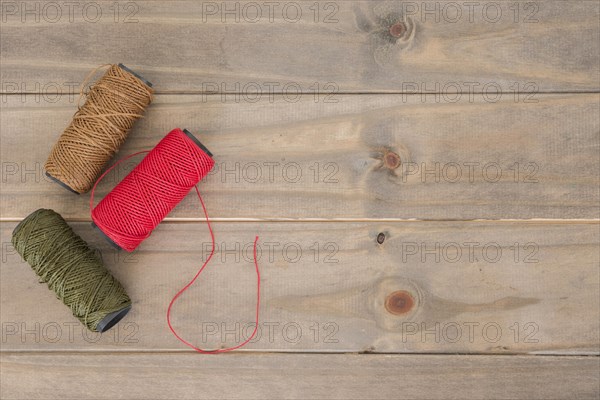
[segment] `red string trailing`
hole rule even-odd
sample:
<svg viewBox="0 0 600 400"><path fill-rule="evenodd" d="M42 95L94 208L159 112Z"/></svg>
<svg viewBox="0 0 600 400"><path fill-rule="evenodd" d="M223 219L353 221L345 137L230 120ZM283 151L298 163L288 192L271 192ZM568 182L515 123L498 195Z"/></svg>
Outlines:
<svg viewBox="0 0 600 400"><path fill-rule="evenodd" d="M200 353L209 354L216 354L231 351L242 347L251 341L256 335L259 323L260 295L260 274L257 259L257 244L259 237L255 237L253 252L254 261L257 280L257 296L255 316L255 325L252 334L242 343L232 347L212 350L204 350L195 346L178 335L171 323L170 316L172 307L176 301L189 287L193 285L196 280L202 272L214 254L215 246L215 239L209 220L205 205L196 186L196 191L204 211L212 242L211 252L206 260L191 281L178 292L173 298L168 306L167 315L167 322L171 331L180 341L196 351Z"/></svg>
<svg viewBox="0 0 600 400"><path fill-rule="evenodd" d="M118 246L127 251L132 252L151 234L154 229L185 196L194 188L204 212L212 243L210 255L195 275L172 299L167 310L167 322L170 330L180 341L200 353L213 354L235 350L249 343L255 336L258 330L260 302L260 274L257 259L257 235L254 242L254 261L257 280L257 296L254 331L244 342L232 347L212 350L200 349L184 339L176 332L171 323L171 310L177 300L197 279L204 270L213 256L215 248L215 238L204 202L196 185L210 172L214 165L214 160L202 146L181 130L177 128L168 133L153 150L134 153L116 162L99 177L92 189L90 199L90 209L93 222L104 234ZM97 185L108 173L121 163L133 157L147 152L143 160L108 194L94 207L94 193Z"/></svg>

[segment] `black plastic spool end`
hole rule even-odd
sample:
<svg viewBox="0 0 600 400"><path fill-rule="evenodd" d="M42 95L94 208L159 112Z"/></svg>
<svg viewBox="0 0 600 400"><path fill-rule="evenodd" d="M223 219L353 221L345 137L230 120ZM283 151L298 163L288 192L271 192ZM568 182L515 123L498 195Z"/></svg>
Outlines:
<svg viewBox="0 0 600 400"><path fill-rule="evenodd" d="M45 172L46 176L50 178L52 180L57 183L64 188L75 194L80 195L80 193L76 191L66 184L48 173L49 172Z"/></svg>
<svg viewBox="0 0 600 400"><path fill-rule="evenodd" d="M118 323L131 309L131 305L130 305L122 309L109 314L102 319L98 324L96 328L96 332L104 332L108 330Z"/></svg>
<svg viewBox="0 0 600 400"><path fill-rule="evenodd" d="M211 157L213 157L213 155L197 138L190 132L186 129L183 129L184 134L187 136L199 147Z"/></svg>
<svg viewBox="0 0 600 400"><path fill-rule="evenodd" d="M150 87L153 87L152 83L147 80L143 77L134 71L124 65L125 64L119 63L118 66L124 70L130 73L139 79L145 84Z"/></svg>
<svg viewBox="0 0 600 400"><path fill-rule="evenodd" d="M93 228L95 228L105 239L110 245L118 250L124 250L118 245L107 235L93 222L91 224Z"/></svg>

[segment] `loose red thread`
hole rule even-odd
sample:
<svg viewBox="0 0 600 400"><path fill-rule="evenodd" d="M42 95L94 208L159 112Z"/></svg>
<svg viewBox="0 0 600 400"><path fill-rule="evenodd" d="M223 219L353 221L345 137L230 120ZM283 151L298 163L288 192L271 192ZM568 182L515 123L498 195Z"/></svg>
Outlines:
<svg viewBox="0 0 600 400"><path fill-rule="evenodd" d="M258 330L260 303L260 274L257 259L257 244L259 237L255 237L253 253L257 282L257 295L254 331L244 342L232 347L212 350L202 350L181 337L173 327L170 318L172 308L177 299L195 282L211 260L215 249L215 239L205 204L196 185L210 172L214 165L214 160L179 129L174 129L161 140L153 150L134 153L116 162L99 177L92 189L90 199L90 208L92 220L109 238L122 248L130 252L134 250L151 234L153 230L166 216L190 191L194 187L203 210L211 238L212 246L209 256L195 275L172 299L167 310L167 323L174 336L183 343L198 352L205 354L215 354L231 351L244 346L254 338ZM94 208L94 193L97 185L109 172L124 161L143 153L147 153L146 157Z"/></svg>
<svg viewBox="0 0 600 400"><path fill-rule="evenodd" d="M211 236L212 246L210 254L202 266L190 282L179 291L170 302L167 312L167 323L172 333L183 343L189 347L200 353L207 354L214 354L228 352L242 347L251 341L257 333L259 322L260 296L260 274L257 259L257 254L256 250L259 237L255 237L253 252L254 261L257 280L257 296L255 318L255 326L251 335L242 343L232 347L212 350L204 350L195 346L178 335L171 323L170 317L171 309L175 302L196 280L205 268L212 257L215 249L215 240L214 236L205 205L197 187L196 188L196 192L200 201L205 214L206 220L209 230Z"/></svg>

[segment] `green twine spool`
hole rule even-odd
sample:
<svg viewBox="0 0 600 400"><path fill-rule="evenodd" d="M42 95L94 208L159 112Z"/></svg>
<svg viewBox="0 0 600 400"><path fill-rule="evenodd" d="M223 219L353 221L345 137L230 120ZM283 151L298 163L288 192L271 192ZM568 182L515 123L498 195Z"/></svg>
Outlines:
<svg viewBox="0 0 600 400"><path fill-rule="evenodd" d="M55 211L47 209L39 209L28 216L13 230L12 243L14 247L40 278L40 283L45 283L85 326L92 331L103 332L109 329L125 316L131 307L131 300L120 283L111 275L95 252L69 227L64 219Z"/></svg>

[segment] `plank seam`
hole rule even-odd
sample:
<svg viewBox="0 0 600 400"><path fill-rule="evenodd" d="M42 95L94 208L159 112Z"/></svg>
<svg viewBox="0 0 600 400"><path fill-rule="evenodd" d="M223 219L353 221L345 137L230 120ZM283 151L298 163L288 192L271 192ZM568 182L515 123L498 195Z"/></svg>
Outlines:
<svg viewBox="0 0 600 400"><path fill-rule="evenodd" d="M210 221L217 223L429 223L433 222L462 223L515 223L538 224L600 224L600 219L413 219L359 218L329 219L311 218L297 219L287 219L283 218L273 219L249 218L211 218ZM183 224L189 224L205 222L205 218L167 218L160 223ZM72 223L92 223L91 219L71 218L65 218L66 221ZM17 223L23 220L23 218L0 218L0 222L5 223Z"/></svg>
<svg viewBox="0 0 600 400"><path fill-rule="evenodd" d="M600 352L596 353L583 353L579 354L557 353L546 353L542 354L530 353L495 353L491 352L487 353L481 352L466 353L420 352L403 353L385 352L352 352L296 351L274 350L240 350L235 352L220 356L230 357L237 355L244 355L249 356L275 354L288 355L332 355L336 356L343 355L372 356L395 356L408 357L431 356L446 357L450 356L469 357L487 357L491 356L498 357L546 358L550 357L571 358L586 358L591 359L596 358L600 359ZM191 355L201 356L194 351L185 349L177 350L157 350L115 351L114 349L106 350L72 350L74 351L39 349L41 350L29 350L17 351L19 350L0 351L0 356L41 355L89 355L94 356L99 355L103 356L108 355L122 356L123 355L137 355L141 354L148 355L182 355L186 354Z"/></svg>

